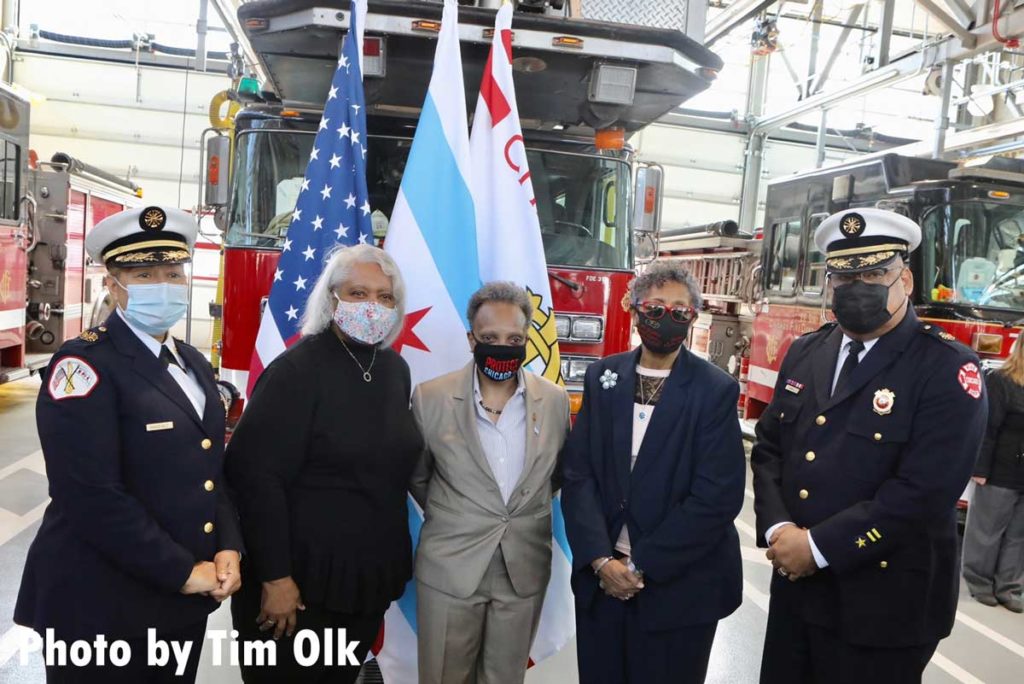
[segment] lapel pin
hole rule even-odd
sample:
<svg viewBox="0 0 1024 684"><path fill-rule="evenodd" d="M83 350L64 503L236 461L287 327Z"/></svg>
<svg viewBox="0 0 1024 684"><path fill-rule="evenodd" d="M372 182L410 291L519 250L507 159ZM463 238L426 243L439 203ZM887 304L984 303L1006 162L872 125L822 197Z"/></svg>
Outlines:
<svg viewBox="0 0 1024 684"><path fill-rule="evenodd" d="M877 390L874 395L873 400L873 409L876 414L884 416L889 415L892 411L895 395L892 391L886 388Z"/></svg>
<svg viewBox="0 0 1024 684"><path fill-rule="evenodd" d="M599 379L602 385L603 389L607 390L616 386L618 377L618 374L607 368Z"/></svg>

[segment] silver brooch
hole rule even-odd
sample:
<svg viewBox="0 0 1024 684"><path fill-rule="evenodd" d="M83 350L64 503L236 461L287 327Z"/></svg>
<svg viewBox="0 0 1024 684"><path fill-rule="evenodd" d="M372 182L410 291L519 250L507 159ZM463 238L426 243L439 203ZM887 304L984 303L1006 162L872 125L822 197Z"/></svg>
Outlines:
<svg viewBox="0 0 1024 684"><path fill-rule="evenodd" d="M616 386L618 377L618 374L607 368L599 379L602 385L603 389L607 390Z"/></svg>

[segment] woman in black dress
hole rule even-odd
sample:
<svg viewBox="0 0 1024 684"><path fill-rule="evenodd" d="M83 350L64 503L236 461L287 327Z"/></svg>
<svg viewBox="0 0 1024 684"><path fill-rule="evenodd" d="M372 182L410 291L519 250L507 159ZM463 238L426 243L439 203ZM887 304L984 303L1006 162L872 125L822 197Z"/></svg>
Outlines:
<svg viewBox="0 0 1024 684"><path fill-rule="evenodd" d="M232 601L233 621L241 642L276 640L277 664L273 667L242 666L244 682L355 682L360 667L324 664L325 630L345 629L348 642L359 640L356 657L361 663L376 638L386 607L400 596L412 573L412 550L407 521L406 488L423 443L410 410L411 381L407 363L389 347L402 328L404 288L397 266L383 250L363 244L338 251L330 260L309 298L303 322L303 339L276 358L261 375L226 453L227 478L236 495L247 551L242 563L248 580ZM302 630L313 630L321 649L320 663L307 668L296 663L292 649Z"/></svg>

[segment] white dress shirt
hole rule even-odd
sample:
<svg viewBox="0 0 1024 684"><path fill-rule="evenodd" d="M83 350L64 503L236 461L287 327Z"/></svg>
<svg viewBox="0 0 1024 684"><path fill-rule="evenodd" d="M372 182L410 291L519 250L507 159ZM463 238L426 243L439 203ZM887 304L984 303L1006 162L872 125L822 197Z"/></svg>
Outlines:
<svg viewBox="0 0 1024 684"><path fill-rule="evenodd" d="M853 339L844 334L834 371L830 394L834 392L842 368L850 352L849 346ZM816 564L819 569L827 568L829 564L814 542L812 535L808 532L808 541ZM875 338L864 342L864 348L859 354L857 363L861 363L877 342L879 338ZM775 531L785 525L795 524L790 521L784 521L773 525L766 531L765 537L770 546L770 541Z"/></svg>
<svg viewBox="0 0 1024 684"><path fill-rule="evenodd" d="M853 340L844 334L834 372L830 395L834 392L839 378L840 372L850 352L849 345ZM879 338L874 339L863 342L864 348L860 353L858 357L858 363L862 362L866 356L877 342Z"/></svg>
<svg viewBox="0 0 1024 684"><path fill-rule="evenodd" d="M649 405L634 401L632 445L630 464L630 473L635 465L637 457L653 415L656 405ZM631 546L627 525L623 525L615 546L615 550L627 556L631 556ZM671 374L671 369L659 370L644 368L638 365L636 369L638 376L666 379ZM638 382L642 381L638 377Z"/></svg>
<svg viewBox="0 0 1024 684"><path fill-rule="evenodd" d="M478 435L486 458L504 501L507 504L515 487L518 483L525 465L527 431L524 371L520 371L517 380L518 386L514 394L506 403L497 421L493 422L483 407L478 375L474 370L474 398L476 406L476 423Z"/></svg>
<svg viewBox="0 0 1024 684"><path fill-rule="evenodd" d="M193 370L187 367L177 350L172 336L168 333L162 345L155 338L133 326L124 316L118 307L117 313L129 328L155 356L159 358L161 346L166 346L181 366L168 365L167 370L192 404L201 419L204 415L206 400L205 393L199 383Z"/></svg>

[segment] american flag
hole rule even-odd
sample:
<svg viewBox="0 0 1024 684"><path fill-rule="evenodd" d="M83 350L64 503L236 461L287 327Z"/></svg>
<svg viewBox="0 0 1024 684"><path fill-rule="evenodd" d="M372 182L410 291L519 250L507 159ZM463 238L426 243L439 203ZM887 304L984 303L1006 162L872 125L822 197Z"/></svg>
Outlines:
<svg viewBox="0 0 1024 684"><path fill-rule="evenodd" d="M290 225L286 234L269 297L262 319L251 361L247 388L250 395L260 374L273 358L299 339L301 318L309 294L321 273L327 253L337 245L374 244L366 177L367 132L365 102L360 64L363 22L366 15L366 0L353 0L350 25L329 91Z"/></svg>

